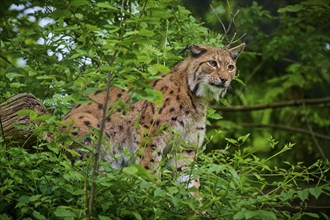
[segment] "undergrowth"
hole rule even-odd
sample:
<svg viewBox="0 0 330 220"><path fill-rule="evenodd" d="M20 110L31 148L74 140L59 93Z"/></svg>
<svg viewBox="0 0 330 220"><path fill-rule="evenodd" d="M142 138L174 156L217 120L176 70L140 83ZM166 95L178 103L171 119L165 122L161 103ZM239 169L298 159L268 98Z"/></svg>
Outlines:
<svg viewBox="0 0 330 220"><path fill-rule="evenodd" d="M107 163L101 164L105 172L98 175L93 219L103 220L108 219L301 219L303 216L328 219L327 212L310 212L306 209L310 199L317 199L323 195L329 195L330 189L329 184L325 184L329 165L319 160L312 165L307 167L302 163L292 164L283 161L283 166L277 167L271 162L279 155L285 153L292 148L294 144L288 144L283 147L276 146L276 141L270 138L268 147L278 149L276 154L268 158L261 158L257 156L258 152L251 153L249 146L245 146L247 135L234 140L230 138L224 150L216 150L209 153L200 153L197 162L192 165L190 175L201 180L201 186L198 198L193 197L185 185L176 181L173 175L174 171L164 165L159 172L161 177L157 178L152 174L139 165L133 165L120 169L112 169ZM88 203L93 161L89 158L75 161L73 165L64 147L71 142L62 137L61 142L44 143L36 144L34 149L27 150L23 147L8 147L2 142L0 146L0 205L0 219L88 219Z"/></svg>

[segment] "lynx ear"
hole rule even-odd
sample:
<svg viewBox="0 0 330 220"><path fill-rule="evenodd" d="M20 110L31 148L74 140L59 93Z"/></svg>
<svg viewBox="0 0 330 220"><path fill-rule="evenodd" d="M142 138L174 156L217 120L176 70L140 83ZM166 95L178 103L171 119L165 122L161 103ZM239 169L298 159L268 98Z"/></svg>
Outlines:
<svg viewBox="0 0 330 220"><path fill-rule="evenodd" d="M204 51L205 53L207 49L204 47L200 45L191 44L187 46L186 49L189 50L190 53L192 57L197 57L204 53Z"/></svg>
<svg viewBox="0 0 330 220"><path fill-rule="evenodd" d="M240 54L244 49L246 44L244 43L241 44L233 48L227 50L230 52L230 53L233 60L237 60L237 59Z"/></svg>

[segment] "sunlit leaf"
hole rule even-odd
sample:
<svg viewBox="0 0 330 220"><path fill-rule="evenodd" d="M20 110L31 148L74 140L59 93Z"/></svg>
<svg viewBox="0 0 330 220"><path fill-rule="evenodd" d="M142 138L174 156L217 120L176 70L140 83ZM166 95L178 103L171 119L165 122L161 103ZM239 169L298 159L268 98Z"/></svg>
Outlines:
<svg viewBox="0 0 330 220"><path fill-rule="evenodd" d="M138 173L138 169L134 166L128 166L130 167L125 167L123 168L123 172L129 174L137 174Z"/></svg>

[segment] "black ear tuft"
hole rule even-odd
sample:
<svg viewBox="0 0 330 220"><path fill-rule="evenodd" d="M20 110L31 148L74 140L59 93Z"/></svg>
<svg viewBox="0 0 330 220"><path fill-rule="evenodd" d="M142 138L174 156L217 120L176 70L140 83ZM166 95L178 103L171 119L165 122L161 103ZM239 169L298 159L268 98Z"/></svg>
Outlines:
<svg viewBox="0 0 330 220"><path fill-rule="evenodd" d="M233 60L237 60L237 59L240 54L244 49L246 44L244 43L241 44L233 48L227 50L230 52L230 53Z"/></svg>
<svg viewBox="0 0 330 220"><path fill-rule="evenodd" d="M186 49L189 50L190 53L192 57L197 57L201 55L206 52L207 49L204 47L199 45L191 44L187 46Z"/></svg>

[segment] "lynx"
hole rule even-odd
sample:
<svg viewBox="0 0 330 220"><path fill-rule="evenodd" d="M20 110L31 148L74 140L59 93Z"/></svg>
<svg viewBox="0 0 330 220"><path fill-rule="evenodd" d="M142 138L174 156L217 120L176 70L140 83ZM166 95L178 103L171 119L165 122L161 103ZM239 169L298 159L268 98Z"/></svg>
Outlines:
<svg viewBox="0 0 330 220"><path fill-rule="evenodd" d="M188 57L171 69L170 73L157 80L151 82L153 89L160 91L163 95L163 101L160 106L154 103L144 100L140 100L134 103L129 102L130 97L129 93L119 88L114 87L110 89L109 109L119 100L124 103L128 103L128 109L122 109L110 110L110 115L106 118L104 134L107 142L103 148L101 153L103 161L111 163L112 167L119 168L132 163L138 163L148 169L157 169L164 155L172 154L174 146L182 146L177 152L179 156L171 159L169 164L181 170L194 160L196 149L202 146L206 129L206 114L208 104L213 100L217 100L225 95L236 72L236 59L246 44L242 44L231 49L224 49L208 46L191 44L185 48L191 53ZM89 96L91 102L87 104L77 105L62 120L71 125L69 129L72 134L80 138L86 137L85 143L90 142L88 135L92 129L99 129L101 121L103 105L106 95L105 91L100 90ZM178 180L182 182L187 181L186 175L182 175ZM129 151L132 156L122 153ZM196 181L195 185L200 183Z"/></svg>

